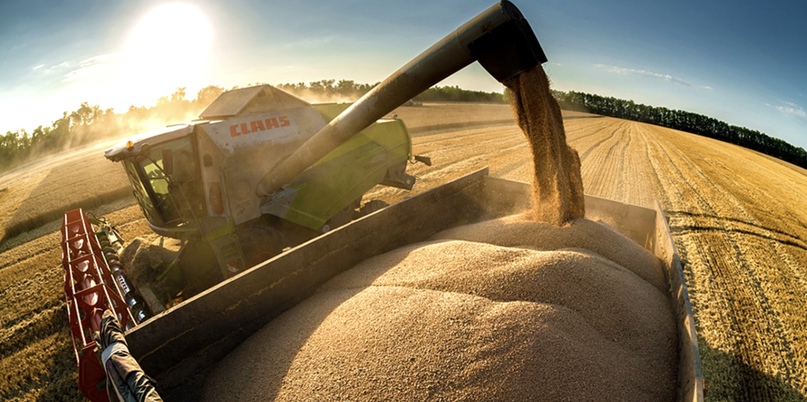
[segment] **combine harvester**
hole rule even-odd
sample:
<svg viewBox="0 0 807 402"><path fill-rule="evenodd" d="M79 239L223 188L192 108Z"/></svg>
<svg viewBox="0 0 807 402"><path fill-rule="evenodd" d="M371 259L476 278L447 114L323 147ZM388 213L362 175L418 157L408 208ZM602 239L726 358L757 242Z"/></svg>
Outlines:
<svg viewBox="0 0 807 402"><path fill-rule="evenodd" d="M79 371L79 386L89 400L106 400L104 372L93 351L97 348L90 335L99 330L103 310L114 309L125 331L131 353L169 395L191 382L258 329L305 298L328 279L373 256L422 240L446 228L510 214L528 208L530 197L528 184L492 178L483 169L386 208L375 200L361 206L362 196L377 183L411 189L415 179L405 173L406 163L429 160L412 156L410 138L403 123L396 120L378 120L400 105L476 60L501 82L547 61L529 24L514 5L504 0L478 15L411 61L351 106L312 105L268 85L225 92L202 113L201 120L140 136L106 151L107 159L122 162L133 186L134 194L154 232L183 241L179 257L162 268L154 283L135 288L125 274L119 255L123 240L105 220L90 218L81 209L65 214L62 243L66 298ZM587 215L616 223L614 228L654 253L664 263L679 331L679 400L696 401L704 399L693 319L681 268L663 212L587 196Z"/></svg>

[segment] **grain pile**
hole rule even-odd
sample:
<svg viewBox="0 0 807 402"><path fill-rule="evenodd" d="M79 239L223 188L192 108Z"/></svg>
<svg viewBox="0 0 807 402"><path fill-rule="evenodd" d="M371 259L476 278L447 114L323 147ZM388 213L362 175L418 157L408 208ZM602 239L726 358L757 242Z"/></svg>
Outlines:
<svg viewBox="0 0 807 402"><path fill-rule="evenodd" d="M534 220L560 225L585 217L584 198L580 160L576 151L567 145L561 112L559 106L551 94L548 79L541 66L537 65L531 69L503 82L507 88L516 121L528 140L532 154L534 167L533 190Z"/></svg>
<svg viewBox="0 0 807 402"><path fill-rule="evenodd" d="M676 383L676 326L665 295L659 288L664 278L654 257L602 224L579 219L565 228L532 221L525 216L515 216L444 231L429 242L407 246L373 258L328 282L313 296L264 327L221 362L208 377L204 391L205 400L277 399L282 400L597 400L606 395L612 400L674 400ZM553 239L550 251L545 251L545 239Z"/></svg>

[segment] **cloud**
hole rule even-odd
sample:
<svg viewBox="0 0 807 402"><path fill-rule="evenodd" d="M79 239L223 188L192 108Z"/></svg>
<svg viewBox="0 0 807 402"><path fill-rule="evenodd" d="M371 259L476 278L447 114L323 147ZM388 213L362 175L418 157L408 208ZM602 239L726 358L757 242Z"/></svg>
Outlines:
<svg viewBox="0 0 807 402"><path fill-rule="evenodd" d="M335 35L329 35L327 36L318 37L312 38L307 38L291 42L285 43L283 46L287 48L295 48L299 47L310 48L316 48L339 42L339 37Z"/></svg>
<svg viewBox="0 0 807 402"><path fill-rule="evenodd" d="M69 71L64 75L63 82L71 82L96 74L101 71L114 64L118 60L119 56L117 53L109 53L88 58L83 60L78 63L77 67Z"/></svg>
<svg viewBox="0 0 807 402"><path fill-rule="evenodd" d="M64 71L70 68L70 64L67 60L63 62L58 64L51 65L49 66L45 64L39 64L31 68L31 72L36 77L41 77L46 75L55 74L60 74Z"/></svg>
<svg viewBox="0 0 807 402"><path fill-rule="evenodd" d="M595 67L610 73L625 75L641 76L664 80L665 81L674 83L679 85L701 89L711 90L713 88L709 86L702 86L694 85L688 82L668 74L664 74L660 73L643 70L614 66L611 66L600 64L594 64Z"/></svg>
<svg viewBox="0 0 807 402"><path fill-rule="evenodd" d="M45 71L46 74L66 69L70 67L70 63L66 61L59 64L48 67Z"/></svg>
<svg viewBox="0 0 807 402"><path fill-rule="evenodd" d="M785 115L790 117L794 117L802 119L807 120L807 112L804 108L797 104L792 102L784 101L779 100L783 104L778 106L768 105L777 109L781 113Z"/></svg>

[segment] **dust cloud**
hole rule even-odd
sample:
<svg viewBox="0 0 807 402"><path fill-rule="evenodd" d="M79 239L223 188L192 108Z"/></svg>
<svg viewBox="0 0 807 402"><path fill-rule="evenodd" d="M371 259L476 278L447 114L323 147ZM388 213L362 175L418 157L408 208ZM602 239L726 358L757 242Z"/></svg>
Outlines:
<svg viewBox="0 0 807 402"><path fill-rule="evenodd" d="M338 94L325 94L307 89L298 90L300 89L282 88L283 91L289 93L310 103L352 103L359 99L362 95L349 96Z"/></svg>

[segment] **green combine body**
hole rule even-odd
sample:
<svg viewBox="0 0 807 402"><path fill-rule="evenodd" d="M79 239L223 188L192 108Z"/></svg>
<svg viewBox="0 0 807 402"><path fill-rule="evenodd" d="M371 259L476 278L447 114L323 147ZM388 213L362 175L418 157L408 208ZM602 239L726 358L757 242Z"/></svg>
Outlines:
<svg viewBox="0 0 807 402"><path fill-rule="evenodd" d="M362 197L368 191L378 184L411 189L416 179L405 173L407 163L412 160L411 139L403 122L396 119L377 121L334 149L278 191L266 196L258 196L256 190L262 178L351 104L313 105L271 86L264 85L225 92L202 113L200 120L140 135L123 142L105 152L107 159L121 162L133 187L133 192L151 228L158 234L182 240L183 246L177 258L158 268L158 283L137 285L155 287L160 304L165 305L178 296L187 297L276 254L348 222L361 214Z"/></svg>
<svg viewBox="0 0 807 402"><path fill-rule="evenodd" d="M314 230L321 230L332 217L361 198L364 193L379 183L410 189L414 182L412 178L404 177L400 180L392 180L390 172L398 166L403 166L409 160L411 153L411 144L404 124L398 120L388 120L379 122L358 134L305 171L292 183L269 199L262 207L262 211L279 217Z"/></svg>

